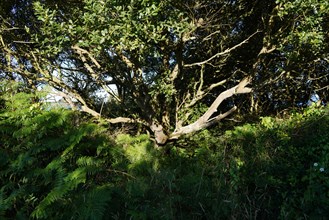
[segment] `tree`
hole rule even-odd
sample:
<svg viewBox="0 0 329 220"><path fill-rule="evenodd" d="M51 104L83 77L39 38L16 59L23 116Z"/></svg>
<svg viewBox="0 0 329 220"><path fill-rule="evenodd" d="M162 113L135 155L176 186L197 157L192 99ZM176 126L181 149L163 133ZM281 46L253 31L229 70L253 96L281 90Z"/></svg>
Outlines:
<svg viewBox="0 0 329 220"><path fill-rule="evenodd" d="M17 78L18 75L32 87L39 87L46 84L51 86L72 105L72 109L80 109L97 118L102 118L111 123L139 123L152 131L158 144L164 144L181 136L212 126L238 109L242 114L257 108L265 97L271 103L261 109L271 106L275 109L275 99L270 96L283 71L278 75L278 71L289 67L282 59L293 59L287 48L291 47L305 51L298 38L295 43L286 42L296 34L285 30L298 22L305 25L305 33L309 33L312 28L307 25L314 14L308 15L296 21L290 17L289 3L284 1L246 1L242 2L221 0L197 2L193 1L141 1L86 0L79 2L79 7L69 7L60 0L56 5L51 1L36 1L30 8L34 13L21 24L12 23L14 16L2 20L1 30L2 71L6 77ZM324 13L316 18L320 21L328 12L327 3L323 2L315 4ZM307 45L318 45L325 42L325 37L322 33L313 35L317 40L322 35L324 40L306 42ZM306 5L296 2L292 12L296 14ZM251 96L241 95L253 91L248 86L253 78L255 91ZM106 93L110 98L109 102L100 99L99 92ZM296 92L296 86L292 86L286 81L282 81L283 85ZM272 91L264 91L260 83L271 85ZM12 13L17 16L19 6L11 6ZM307 80L296 85L307 85ZM325 22L316 24L322 27ZM267 70L272 73L266 75Z"/></svg>
<svg viewBox="0 0 329 220"><path fill-rule="evenodd" d="M268 46L261 51L273 51L263 55L256 66L258 70L254 78L254 88L255 94L253 102L253 107L255 111L265 113L282 111L287 108L306 106L310 100L314 95L318 95L323 104L327 102L328 98L328 76L327 72L328 66L328 23L329 5L327 1L291 1L279 0L274 8L270 16L268 25L265 29L265 34L264 41Z"/></svg>

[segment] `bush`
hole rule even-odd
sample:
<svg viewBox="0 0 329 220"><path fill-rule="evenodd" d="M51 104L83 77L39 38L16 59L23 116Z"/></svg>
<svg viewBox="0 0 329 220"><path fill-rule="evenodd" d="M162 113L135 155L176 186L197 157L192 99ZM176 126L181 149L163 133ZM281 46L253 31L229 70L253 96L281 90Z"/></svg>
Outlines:
<svg viewBox="0 0 329 220"><path fill-rule="evenodd" d="M328 146L329 140L329 117L327 108L317 108L313 106L300 113L293 113L289 119L280 119L267 117L262 119L260 124L252 125L248 124L227 132L224 138L231 152L230 153L231 160L237 168L238 188L236 192L240 194L240 207L248 207L248 216L254 218L280 218L284 219L309 218L321 218L329 213L328 206L329 199L328 190L328 176L326 169L328 166L329 150ZM242 213L243 209L237 212Z"/></svg>
<svg viewBox="0 0 329 220"><path fill-rule="evenodd" d="M329 120L327 108L310 107L302 113L292 113L290 118L282 119L266 117L261 119L261 123L238 126L222 135L214 129L200 132L162 148L155 147L148 135L131 136L126 134L119 134L115 139L111 139L107 128L102 125L91 122L78 112L48 108L39 102L40 98L39 94L1 87L0 129L1 138L0 147L0 219L9 219L179 219L296 219L300 218L321 219L329 213L329 178L328 174L329 162Z"/></svg>
<svg viewBox="0 0 329 220"><path fill-rule="evenodd" d="M97 125L89 122L81 122L79 113L60 109L48 109L39 102L37 94L25 93L21 92L8 94L8 92L1 97L5 104L1 109L0 118L1 147L0 158L0 218L25 219L29 217L40 219L68 219L78 217L85 219L102 219L115 187L105 181L110 174L108 170L114 160L112 156L115 152L112 147L112 142L103 135L104 129Z"/></svg>

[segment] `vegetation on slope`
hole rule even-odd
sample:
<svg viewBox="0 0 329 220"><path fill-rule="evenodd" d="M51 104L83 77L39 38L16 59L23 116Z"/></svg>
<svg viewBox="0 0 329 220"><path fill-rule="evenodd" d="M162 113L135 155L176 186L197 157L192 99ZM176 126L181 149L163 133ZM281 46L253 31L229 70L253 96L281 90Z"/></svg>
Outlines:
<svg viewBox="0 0 329 220"><path fill-rule="evenodd" d="M1 141L0 146L0 219L154 219L277 219L316 218L328 214L329 200L328 194L329 178L327 170L329 163L329 117L327 108L312 106L301 113L293 112L286 118L262 118L259 123L241 125L220 135L215 129L202 131L196 135L187 137L164 148L157 148L147 135L114 134L114 132L100 123L92 122L80 113L61 109L51 109L35 100L40 100L40 95L23 92L16 88L12 90L2 87L0 122Z"/></svg>

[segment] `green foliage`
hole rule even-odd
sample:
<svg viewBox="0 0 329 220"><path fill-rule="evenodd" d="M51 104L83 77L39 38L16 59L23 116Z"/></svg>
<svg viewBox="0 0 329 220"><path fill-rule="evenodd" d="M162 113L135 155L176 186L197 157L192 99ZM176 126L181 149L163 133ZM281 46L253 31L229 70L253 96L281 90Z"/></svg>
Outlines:
<svg viewBox="0 0 329 220"><path fill-rule="evenodd" d="M55 55L61 51L68 41L72 45L77 45L83 48L93 48L92 53L98 54L104 49L110 50L110 48L114 48L127 51L137 51L141 55L153 51L152 44L155 43L164 42L168 37L164 32L170 32L179 36L190 27L182 13L176 10L169 10L170 5L170 1L141 1L117 2L109 0L101 1L83 0L84 9L73 10L71 15L72 19L66 20L57 18L60 17L60 10L49 9L46 5L38 1L34 3L34 7L37 17L42 23L42 33L35 35L35 40L39 41L46 50L45 52L50 53ZM158 51L153 52L158 54Z"/></svg>
<svg viewBox="0 0 329 220"><path fill-rule="evenodd" d="M328 84L328 22L329 8L327 0L308 0L228 1L218 0L214 1L136 0L123 1L103 0L61 0L55 1L28 0L16 2L5 1L0 11L1 20L0 25L1 49L0 56L0 78L21 80L33 89L45 84L59 91L62 96L73 98L76 107L95 117L101 115L103 119L126 117L142 123L145 128L149 124L160 124L168 137L178 126L192 124L205 112L219 94L234 86L246 76L253 78L251 102L245 97L234 96L222 102L218 112L224 112L235 104L240 110L235 112L240 119L252 112L256 117L273 114L289 107L305 106L313 95L318 95L321 100L327 100L328 95L325 89ZM106 102L105 94L110 98Z"/></svg>
<svg viewBox="0 0 329 220"><path fill-rule="evenodd" d="M247 203L253 202L250 212L258 215L277 216L283 219L293 219L307 217L312 219L321 217L328 213L328 208L329 197L327 193L328 179L326 168L328 165L327 159L329 155L328 146L329 137L327 132L329 116L327 108L317 108L314 105L302 113L295 113L288 119L263 118L260 125L244 125L226 133L225 138L233 152L231 154L235 160L234 164L238 169L238 175L239 181L238 190L247 193L240 198Z"/></svg>
<svg viewBox="0 0 329 220"><path fill-rule="evenodd" d="M279 8L278 14L282 20L292 16L296 17L291 27L290 33L285 44L297 44L296 47L304 46L308 46L316 52L320 52L325 40L326 31L323 29L325 24L325 18L329 13L329 5L328 1L322 0L320 1L316 0L302 1L298 0L294 1L278 0Z"/></svg>
<svg viewBox="0 0 329 220"><path fill-rule="evenodd" d="M288 119L264 117L256 124L246 124L225 132L213 130L206 130L162 148L156 148L148 135L133 136L121 133L113 140L108 138L109 131L101 125L90 122L79 113L61 109L50 109L40 102L39 95L14 90L20 85L8 83L6 89L1 86L1 92L0 129L1 136L0 149L0 219L7 219L189 219L264 219L268 218L293 219L305 218L316 219L323 217L328 213L329 201L328 191L329 181L329 138L328 134L329 124L328 108L312 106L301 113L293 112Z"/></svg>
<svg viewBox="0 0 329 220"><path fill-rule="evenodd" d="M97 179L101 179L101 175L106 175L106 170L110 163L108 154L112 151L110 143L101 133L104 129L88 122L79 123L79 114L61 109L53 109L49 110L39 102L33 102L34 94L20 93L2 96L6 103L0 114L1 120L0 127L1 137L0 206L0 213L2 217L21 218L33 217L39 219L64 219L78 216L82 219L101 219L108 201L111 197L111 186L98 185ZM103 155L107 155L106 160Z"/></svg>
<svg viewBox="0 0 329 220"><path fill-rule="evenodd" d="M128 172L134 176L126 185L125 194L125 206L127 210L126 215L139 219L177 219L222 218L221 213L227 212L230 204L222 200L225 196L220 195L221 191L226 189L222 177L222 167L218 163L219 155L212 154L207 148L202 154L201 150L193 156L188 155L183 149L174 147L171 150L170 155L165 156L165 152L161 149L157 150L151 147L149 140L144 136L134 137L124 136L120 136L119 141L123 145L125 153L129 159Z"/></svg>

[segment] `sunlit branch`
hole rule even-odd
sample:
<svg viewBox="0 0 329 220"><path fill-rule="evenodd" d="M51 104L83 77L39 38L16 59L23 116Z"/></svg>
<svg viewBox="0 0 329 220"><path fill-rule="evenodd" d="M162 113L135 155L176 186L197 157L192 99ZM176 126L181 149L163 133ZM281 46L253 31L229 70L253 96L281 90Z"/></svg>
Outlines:
<svg viewBox="0 0 329 220"><path fill-rule="evenodd" d="M251 35L246 39L238 44L230 48L229 48L222 52L220 52L214 55L206 60L203 61L190 64L184 64L184 67L200 66L204 64L206 64L216 58L228 54L234 50L240 47L244 44L246 44L253 36L262 31L257 31Z"/></svg>
<svg viewBox="0 0 329 220"><path fill-rule="evenodd" d="M217 109L222 102L228 98L232 97L233 95L240 94L249 93L251 92L251 88L245 87L250 83L251 79L252 78L244 78L238 85L231 88L225 91L218 95L218 96L205 113L197 120L193 123L176 129L171 135L170 133L169 139L176 139L185 134L187 134L195 132L201 130L210 126L227 116L236 110L235 106L228 111L223 114L221 114L212 118L211 117L216 111L217 113Z"/></svg>

